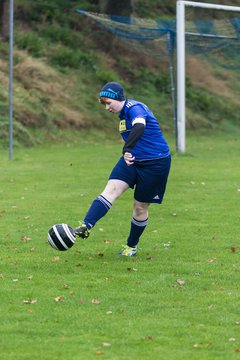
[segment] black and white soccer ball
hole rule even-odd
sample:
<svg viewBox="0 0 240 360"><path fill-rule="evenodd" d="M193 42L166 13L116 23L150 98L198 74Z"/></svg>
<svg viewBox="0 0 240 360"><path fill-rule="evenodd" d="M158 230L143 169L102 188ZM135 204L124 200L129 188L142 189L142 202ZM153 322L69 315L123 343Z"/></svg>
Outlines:
<svg viewBox="0 0 240 360"><path fill-rule="evenodd" d="M74 230L73 228L66 224L56 224L49 230L48 235L48 241L51 246L55 249L59 250L60 251L64 251L69 249L74 245L76 238L75 240Z"/></svg>

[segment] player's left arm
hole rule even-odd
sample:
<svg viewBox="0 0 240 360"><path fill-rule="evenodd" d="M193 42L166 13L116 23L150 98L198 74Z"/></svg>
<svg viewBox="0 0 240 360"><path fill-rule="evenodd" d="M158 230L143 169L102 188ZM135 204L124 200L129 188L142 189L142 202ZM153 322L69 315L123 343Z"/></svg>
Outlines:
<svg viewBox="0 0 240 360"><path fill-rule="evenodd" d="M127 152L129 152L129 154L141 137L144 132L146 124L146 120L144 118L140 117L139 118L135 118L132 123L133 126L129 134L128 138L123 147L123 155Z"/></svg>

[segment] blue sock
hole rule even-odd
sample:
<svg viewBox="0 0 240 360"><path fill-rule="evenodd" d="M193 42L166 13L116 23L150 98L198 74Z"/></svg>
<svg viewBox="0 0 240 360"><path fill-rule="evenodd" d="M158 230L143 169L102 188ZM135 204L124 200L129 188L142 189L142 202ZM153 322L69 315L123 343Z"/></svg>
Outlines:
<svg viewBox="0 0 240 360"><path fill-rule="evenodd" d="M84 222L88 229L91 229L96 223L96 222L104 216L105 216L109 209L111 208L112 204L105 198L101 195L99 195L92 203L85 217Z"/></svg>
<svg viewBox="0 0 240 360"><path fill-rule="evenodd" d="M139 241L140 237L145 229L148 223L148 217L147 219L143 221L139 221L133 218L132 217L130 233L127 241L127 245L131 247L133 247L137 245Z"/></svg>

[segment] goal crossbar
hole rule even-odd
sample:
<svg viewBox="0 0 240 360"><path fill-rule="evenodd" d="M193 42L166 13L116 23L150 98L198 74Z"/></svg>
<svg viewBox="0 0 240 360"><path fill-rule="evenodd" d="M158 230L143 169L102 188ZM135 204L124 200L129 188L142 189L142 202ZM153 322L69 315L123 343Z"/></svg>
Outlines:
<svg viewBox="0 0 240 360"><path fill-rule="evenodd" d="M215 4L205 3L181 0L178 0L178 1L183 3L187 6L197 7L213 9L221 10L234 11L240 11L240 7L234 6L225 5Z"/></svg>
<svg viewBox="0 0 240 360"><path fill-rule="evenodd" d="M240 7L236 6L221 5L189 1L181 0L177 0L176 9L177 21L177 87L177 151L184 153L186 149L186 107L185 103L186 85L185 54L185 6L206 8L211 9L231 11L240 12Z"/></svg>

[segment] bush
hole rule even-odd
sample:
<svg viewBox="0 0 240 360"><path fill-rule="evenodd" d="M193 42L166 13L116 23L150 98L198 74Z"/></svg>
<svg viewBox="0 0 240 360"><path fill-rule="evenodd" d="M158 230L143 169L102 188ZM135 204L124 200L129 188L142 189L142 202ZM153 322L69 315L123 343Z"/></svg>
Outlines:
<svg viewBox="0 0 240 360"><path fill-rule="evenodd" d="M68 47L71 47L75 49L77 47L81 46L82 42L81 41L81 34L73 31L70 28L66 27L61 27L58 25L48 25L50 26L45 26L41 29L38 30L41 31L41 36L47 39L49 42L54 43L58 43L58 42Z"/></svg>
<svg viewBox="0 0 240 360"><path fill-rule="evenodd" d="M91 69L91 70L95 69L95 62L93 57L88 53L84 52L81 50L72 49L65 47L60 47L56 48L49 56L50 61L52 64L61 68L70 68L77 69L83 66L86 68Z"/></svg>
<svg viewBox="0 0 240 360"><path fill-rule="evenodd" d="M187 82L186 93L187 105L193 113L197 113L203 118L207 119L212 124L220 124L226 120L233 123L239 123L239 112L236 105L225 99L215 95L206 90L206 88L194 87L190 84L189 79ZM233 109L236 108L236 111Z"/></svg>
<svg viewBox="0 0 240 360"><path fill-rule="evenodd" d="M27 146L31 146L39 144L40 142L37 137L32 136L32 135L27 127L18 122L14 119L13 124L13 140L14 146L20 146L22 145ZM1 139L0 143L1 147L6 148L9 144L9 119L6 117L4 117L1 122L0 125L0 133L1 135L0 139Z"/></svg>
<svg viewBox="0 0 240 360"><path fill-rule="evenodd" d="M25 22L33 24L36 23L50 23L57 22L63 25L67 24L69 21L69 13L73 10L73 6L71 1L63 0L37 0L33 1L29 0L22 0L21 3L17 3L16 8L15 15L16 19L20 19Z"/></svg>
<svg viewBox="0 0 240 360"><path fill-rule="evenodd" d="M43 40L36 32L28 31L29 32L17 34L15 38L15 42L17 46L21 49L26 50L32 55L36 57L38 57L42 56L44 52L45 44Z"/></svg>
<svg viewBox="0 0 240 360"><path fill-rule="evenodd" d="M115 71L111 69L107 70L98 69L96 72L96 77L99 81L100 84L104 84L108 82L114 81L121 82L121 80L118 76Z"/></svg>

